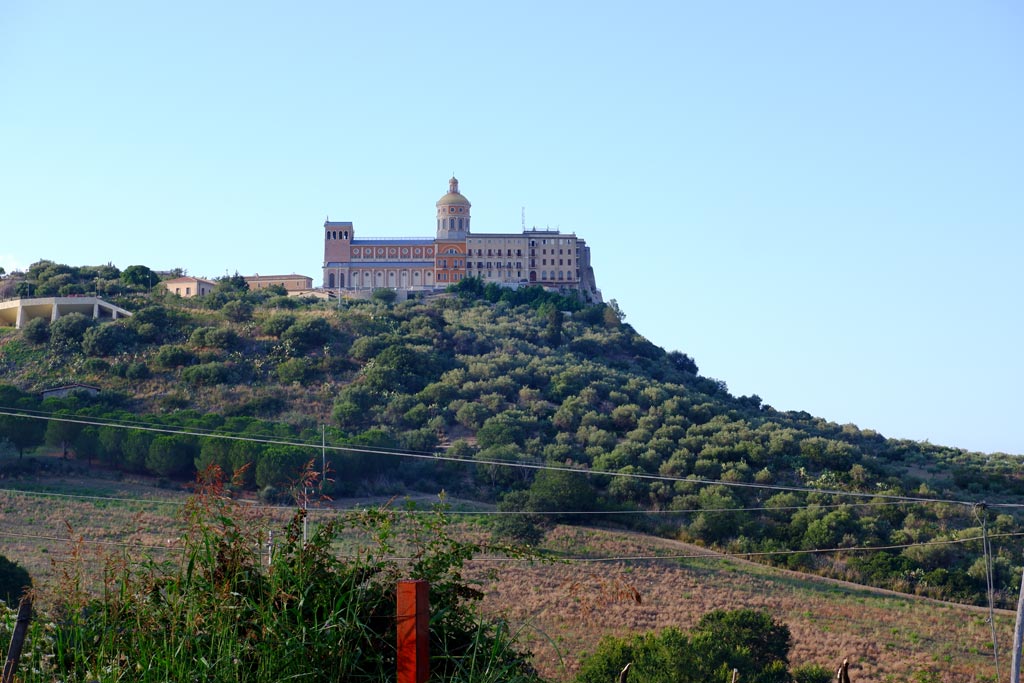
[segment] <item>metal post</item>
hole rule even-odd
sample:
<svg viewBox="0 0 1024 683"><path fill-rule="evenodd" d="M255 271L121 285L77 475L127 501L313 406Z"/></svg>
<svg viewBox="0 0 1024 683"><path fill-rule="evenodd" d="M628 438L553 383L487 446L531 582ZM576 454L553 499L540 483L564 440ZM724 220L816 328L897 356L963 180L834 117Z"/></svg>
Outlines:
<svg viewBox="0 0 1024 683"><path fill-rule="evenodd" d="M1014 633L1011 678L1011 683L1020 683L1021 659L1022 641L1024 641L1024 574L1022 574L1022 579L1020 592L1018 600L1015 629Z"/></svg>
<svg viewBox="0 0 1024 683"><path fill-rule="evenodd" d="M422 580L404 580L397 583L397 683L425 683L429 674L429 652L428 648L429 636L429 583Z"/></svg>

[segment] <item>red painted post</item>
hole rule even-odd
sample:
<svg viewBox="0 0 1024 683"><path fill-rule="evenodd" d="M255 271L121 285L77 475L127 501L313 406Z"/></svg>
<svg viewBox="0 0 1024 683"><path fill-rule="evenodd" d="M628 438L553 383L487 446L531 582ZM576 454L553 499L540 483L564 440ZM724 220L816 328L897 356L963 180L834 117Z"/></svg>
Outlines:
<svg viewBox="0 0 1024 683"><path fill-rule="evenodd" d="M397 590L397 683L425 683L429 673L429 602L428 598L429 586L428 581L418 580L398 581Z"/></svg>

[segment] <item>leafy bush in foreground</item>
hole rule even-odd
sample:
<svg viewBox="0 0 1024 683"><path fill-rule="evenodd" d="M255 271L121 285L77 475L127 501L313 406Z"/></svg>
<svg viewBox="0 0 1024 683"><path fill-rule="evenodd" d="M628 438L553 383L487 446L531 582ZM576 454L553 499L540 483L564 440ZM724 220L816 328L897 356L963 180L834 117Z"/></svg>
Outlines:
<svg viewBox="0 0 1024 683"><path fill-rule="evenodd" d="M702 683L706 681L728 681L733 670L738 671L740 680L761 683L788 683L793 680L787 669L787 660L791 642L789 629L764 612L747 609L732 611L716 610L705 615L689 634L671 627L659 633L638 634L627 638L608 637L602 640L596 651L584 661L576 683L606 683L613 680L627 663L632 663L629 678L630 683Z"/></svg>
<svg viewBox="0 0 1024 683"><path fill-rule="evenodd" d="M442 509L431 515L399 515L390 510L369 510L337 517L312 529L308 542L303 540L304 510L295 513L267 568L261 565L261 550L267 546L258 514L228 500L216 483L190 501L182 536L184 551L173 561L110 559L102 598L88 596L76 567L65 568L66 585L60 586L52 623L34 622L22 668L24 681L157 681L182 680L275 682L296 679L316 681L393 681L396 669L396 583L401 577L430 581L432 681L539 681L504 625L481 617L473 602L481 596L462 575L462 566L482 547L452 538ZM336 546L342 533L364 539L357 550L339 559ZM401 563L392 557L398 553L410 559Z"/></svg>

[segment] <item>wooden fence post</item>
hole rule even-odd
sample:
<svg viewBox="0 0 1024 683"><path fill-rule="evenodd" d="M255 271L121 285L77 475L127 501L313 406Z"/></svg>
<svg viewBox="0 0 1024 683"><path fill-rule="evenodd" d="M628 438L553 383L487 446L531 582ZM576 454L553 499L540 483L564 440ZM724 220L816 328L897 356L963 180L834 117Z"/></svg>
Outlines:
<svg viewBox="0 0 1024 683"><path fill-rule="evenodd" d="M836 679L838 683L850 683L850 679L848 671L849 663L848 658L844 659L838 670L836 675Z"/></svg>
<svg viewBox="0 0 1024 683"><path fill-rule="evenodd" d="M32 606L31 596L24 596L21 601L18 612L15 629L14 629L8 653L4 666L2 678L2 683L12 683L14 679L31 616Z"/></svg>
<svg viewBox="0 0 1024 683"><path fill-rule="evenodd" d="M397 590L397 683L425 683L429 673L429 652L428 648L429 634L429 583L422 580L398 581Z"/></svg>

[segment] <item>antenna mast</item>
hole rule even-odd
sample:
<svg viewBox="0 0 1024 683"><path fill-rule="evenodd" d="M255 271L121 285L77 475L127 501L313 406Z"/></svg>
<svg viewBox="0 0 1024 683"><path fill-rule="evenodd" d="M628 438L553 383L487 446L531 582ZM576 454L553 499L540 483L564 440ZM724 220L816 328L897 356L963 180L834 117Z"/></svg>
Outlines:
<svg viewBox="0 0 1024 683"><path fill-rule="evenodd" d="M522 231L526 233L525 212L525 206L523 206L522 209L521 213L521 217Z"/></svg>

